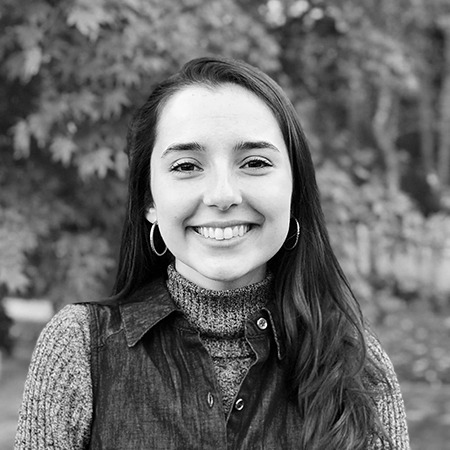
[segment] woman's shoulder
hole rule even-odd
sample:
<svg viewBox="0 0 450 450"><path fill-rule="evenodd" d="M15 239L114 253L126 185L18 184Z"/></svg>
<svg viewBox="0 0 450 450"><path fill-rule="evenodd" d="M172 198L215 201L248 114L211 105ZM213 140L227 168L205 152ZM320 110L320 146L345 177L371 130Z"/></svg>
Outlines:
<svg viewBox="0 0 450 450"><path fill-rule="evenodd" d="M90 367L90 351L89 316L87 307L83 305L70 305L65 307L55 315L43 329L36 344L30 364L25 386L16 437L16 448L67 448L68 442L78 443L72 448L84 448L88 438L92 414L92 391Z"/></svg>
<svg viewBox="0 0 450 450"><path fill-rule="evenodd" d="M47 324L42 331L38 339L35 352L42 356L49 356L53 359L60 357L63 353L66 355L72 354L73 355L89 354L90 340L89 317L88 307L85 305L72 304L64 307L58 312L53 317Z"/></svg>
<svg viewBox="0 0 450 450"><path fill-rule="evenodd" d="M399 392L399 385L393 364L391 360L374 331L369 327L365 329L366 339L367 355L369 363L367 375L369 383L376 386L383 391L394 392Z"/></svg>
<svg viewBox="0 0 450 450"><path fill-rule="evenodd" d="M367 349L368 358L377 365L382 367L389 372L394 370L392 363L388 355L384 349L378 337L374 331L371 327L367 326L365 329L365 333Z"/></svg>
<svg viewBox="0 0 450 450"><path fill-rule="evenodd" d="M90 376L90 358L91 354L90 343L89 316L87 307L82 305L68 305L61 309L49 322L42 331L37 341L30 363L27 389L33 391L39 390L44 383L50 391L58 392L69 389L73 386L84 394L89 390ZM73 373L79 373L78 381L74 384Z"/></svg>
<svg viewBox="0 0 450 450"><path fill-rule="evenodd" d="M382 424L386 432L392 440L395 449L404 450L409 449L409 441L407 425L404 405L399 383L392 363L388 355L381 345L380 341L372 329L368 327L366 330L366 337L367 353L368 357L371 362L371 367L369 379L369 386L373 391L375 395L374 400ZM387 448L379 441L370 448L378 449Z"/></svg>
<svg viewBox="0 0 450 450"><path fill-rule="evenodd" d="M64 332L71 331L75 333L85 333L89 331L89 315L88 306L85 304L70 304L65 306L58 312L51 319L44 328L43 333L48 335L57 334Z"/></svg>
<svg viewBox="0 0 450 450"><path fill-rule="evenodd" d="M369 355L379 362L385 362L386 358L389 359L378 337L370 326L365 328L365 333L367 348Z"/></svg>
<svg viewBox="0 0 450 450"><path fill-rule="evenodd" d="M80 303L78 304L69 304L65 306L56 313L53 317L49 323L58 324L67 323L65 324L82 325L89 321L88 320L89 315L88 306L86 303Z"/></svg>

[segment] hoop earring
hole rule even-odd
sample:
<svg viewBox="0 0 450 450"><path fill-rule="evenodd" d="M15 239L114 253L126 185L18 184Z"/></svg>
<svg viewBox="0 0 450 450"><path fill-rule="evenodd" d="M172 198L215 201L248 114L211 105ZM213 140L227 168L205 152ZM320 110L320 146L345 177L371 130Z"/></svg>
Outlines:
<svg viewBox="0 0 450 450"><path fill-rule="evenodd" d="M294 235L287 237L285 243L283 244L283 248L288 251L293 250L297 245L299 240L300 232L300 226L298 221L294 216L290 217L295 221L296 226L295 241L293 245L289 247L286 246L286 242L290 239L294 237Z"/></svg>
<svg viewBox="0 0 450 450"><path fill-rule="evenodd" d="M150 231L150 245L153 252L158 256L162 256L166 253L167 249L167 245L165 248L162 252L158 252L156 249L154 241L154 235L155 229L157 225L157 221L155 221L152 225Z"/></svg>

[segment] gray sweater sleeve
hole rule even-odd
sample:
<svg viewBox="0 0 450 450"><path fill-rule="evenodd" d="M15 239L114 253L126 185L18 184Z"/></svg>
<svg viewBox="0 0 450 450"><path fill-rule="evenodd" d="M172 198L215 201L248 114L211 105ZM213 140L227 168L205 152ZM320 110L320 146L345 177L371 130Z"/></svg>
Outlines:
<svg viewBox="0 0 450 450"><path fill-rule="evenodd" d="M392 440L394 450L409 450L410 448L408 431L404 404L399 385L392 362L382 348L378 340L370 333L368 333L368 352L375 362L385 369L389 386L382 389L376 401L376 404L383 427ZM387 447L377 439L371 448L375 450L386 450L391 447Z"/></svg>
<svg viewBox="0 0 450 450"><path fill-rule="evenodd" d="M66 450L85 449L89 441L89 433L92 416L92 387L90 367L90 340L88 311L85 305L69 305L56 314L43 330L34 350L25 385L22 405L20 410L14 450L46 450L51 449Z"/></svg>

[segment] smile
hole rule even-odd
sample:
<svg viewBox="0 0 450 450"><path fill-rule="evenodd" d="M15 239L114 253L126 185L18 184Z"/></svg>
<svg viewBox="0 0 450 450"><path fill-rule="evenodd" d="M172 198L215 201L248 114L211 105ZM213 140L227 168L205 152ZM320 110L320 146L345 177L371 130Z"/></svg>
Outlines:
<svg viewBox="0 0 450 450"><path fill-rule="evenodd" d="M216 227L194 227L194 230L203 237L218 240L227 240L243 236L250 230L251 226L246 224L247 225L239 225L231 227L220 228Z"/></svg>

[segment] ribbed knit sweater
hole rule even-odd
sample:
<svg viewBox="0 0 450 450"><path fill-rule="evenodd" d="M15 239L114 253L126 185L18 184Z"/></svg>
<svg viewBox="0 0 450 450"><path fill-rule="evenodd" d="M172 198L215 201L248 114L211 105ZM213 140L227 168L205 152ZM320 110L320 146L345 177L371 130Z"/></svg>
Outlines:
<svg viewBox="0 0 450 450"><path fill-rule="evenodd" d="M93 410L93 401L90 365L90 337L88 308L84 305L68 305L51 320L41 334L34 351L25 386L15 445L15 450L84 449L88 443ZM179 275L173 268L169 266L167 287L178 308L183 311L188 321L199 331L201 340L211 356L225 409L229 409L233 398L255 357L243 334L246 319L271 300L271 276L261 282L241 289L226 291L212 291L200 288ZM386 369L388 377L393 387L393 393L380 395L376 403L382 423L393 440L395 450L408 450L409 446L403 402L397 380L391 363L377 341L369 336L369 354ZM375 450L384 449L378 441L371 447Z"/></svg>

